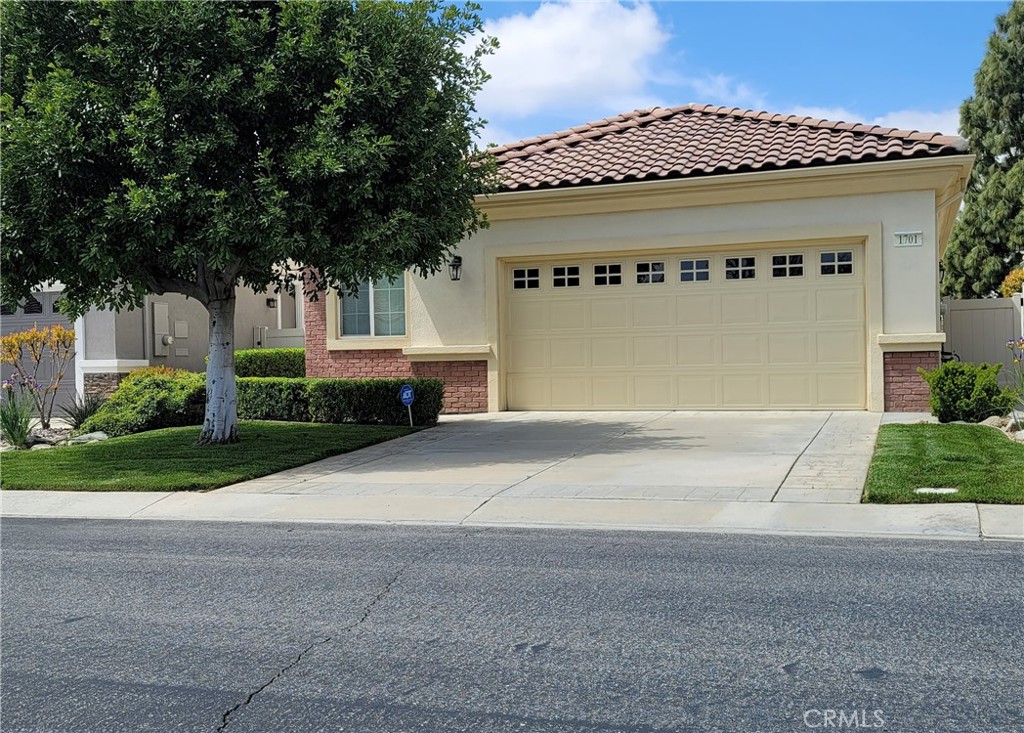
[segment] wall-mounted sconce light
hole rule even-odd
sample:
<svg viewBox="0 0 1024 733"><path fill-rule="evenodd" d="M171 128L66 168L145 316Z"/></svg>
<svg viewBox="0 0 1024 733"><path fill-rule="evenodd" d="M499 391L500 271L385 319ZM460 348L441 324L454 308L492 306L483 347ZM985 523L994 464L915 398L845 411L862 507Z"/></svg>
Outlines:
<svg viewBox="0 0 1024 733"><path fill-rule="evenodd" d="M273 309L277 307L277 298L266 298L266 307Z"/></svg>
<svg viewBox="0 0 1024 733"><path fill-rule="evenodd" d="M453 281L458 281L461 279L462 261L461 256L454 256L450 262L448 267L449 269L450 279Z"/></svg>

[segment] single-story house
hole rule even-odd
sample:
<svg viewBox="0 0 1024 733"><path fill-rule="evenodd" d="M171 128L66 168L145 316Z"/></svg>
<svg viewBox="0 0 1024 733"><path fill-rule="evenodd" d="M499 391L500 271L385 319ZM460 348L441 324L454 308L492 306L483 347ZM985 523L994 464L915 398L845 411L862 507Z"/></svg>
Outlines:
<svg viewBox="0 0 1024 733"><path fill-rule="evenodd" d="M916 369L937 367L945 337L940 326L938 268L974 161L963 138L705 105L641 110L493 149L504 184L501 192L478 200L492 226L460 244L461 274L366 283L361 299L333 293L304 308L308 376L437 376L446 379L448 412L517 410L820 409L907 411L928 410L928 392Z"/></svg>
<svg viewBox="0 0 1024 733"><path fill-rule="evenodd" d="M66 373L58 395L58 404L68 404L77 393L109 395L128 371L156 365L204 372L208 348L208 315L203 304L176 293L147 296L142 308L119 311L93 309L73 323L56 309L63 287L57 283L42 287L14 308L4 306L0 316L0 330L3 334L56 324L76 329L75 364ZM236 345L238 349L303 345L303 300L287 293L259 293L241 286L237 293L235 328ZM13 369L4 364L1 377L7 378Z"/></svg>

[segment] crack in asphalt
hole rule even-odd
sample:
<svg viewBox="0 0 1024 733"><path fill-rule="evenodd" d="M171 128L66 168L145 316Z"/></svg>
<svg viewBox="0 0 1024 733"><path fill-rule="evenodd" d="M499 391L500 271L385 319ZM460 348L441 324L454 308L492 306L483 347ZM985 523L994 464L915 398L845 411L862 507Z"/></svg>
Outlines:
<svg viewBox="0 0 1024 733"><path fill-rule="evenodd" d="M278 671L266 682L248 694L245 700L236 704L222 713L220 725L216 728L216 733L224 733L228 726L232 716L241 709L246 707L261 693L267 689L282 676L300 663L304 656L314 649L329 643L337 636L356 630L369 618L375 606L386 597L399 579L411 568L414 563L410 561L397 570L365 607L359 619L353 623L342 628L337 634L323 638L310 644ZM442 542L432 550L418 558L419 563L437 553L446 542ZM470 536L479 532L468 532L458 536Z"/></svg>

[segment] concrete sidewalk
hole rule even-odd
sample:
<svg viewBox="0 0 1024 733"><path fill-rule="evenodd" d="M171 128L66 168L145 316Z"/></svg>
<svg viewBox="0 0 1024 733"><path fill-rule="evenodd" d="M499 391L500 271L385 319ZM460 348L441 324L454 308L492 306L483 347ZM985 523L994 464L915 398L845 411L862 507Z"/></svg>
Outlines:
<svg viewBox="0 0 1024 733"><path fill-rule="evenodd" d="M398 523L433 523L447 525L630 529L747 533L905 537L977 540L982 539L1024 540L1024 506L1000 506L959 503L916 505L886 505L819 503L786 503L644 499L622 499L392 495L343 496L290 494L89 492L5 491L0 494L0 517L21 517L178 520Z"/></svg>

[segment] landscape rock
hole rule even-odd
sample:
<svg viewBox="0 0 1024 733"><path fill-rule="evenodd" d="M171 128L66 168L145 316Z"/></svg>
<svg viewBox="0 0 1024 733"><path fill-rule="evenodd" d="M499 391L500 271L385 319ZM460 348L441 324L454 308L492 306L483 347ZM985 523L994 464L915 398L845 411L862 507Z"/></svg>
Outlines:
<svg viewBox="0 0 1024 733"><path fill-rule="evenodd" d="M30 447L30 450L34 451L38 450L51 449L55 447L47 443L40 442L35 444Z"/></svg>
<svg viewBox="0 0 1024 733"><path fill-rule="evenodd" d="M79 444L95 442L105 440L107 440L109 437L106 433L99 431L97 432L93 432L74 437L68 440L68 444Z"/></svg>
<svg viewBox="0 0 1024 733"><path fill-rule="evenodd" d="M991 416L980 422L979 424L1002 429L1009 422L1008 418L997 416Z"/></svg>

